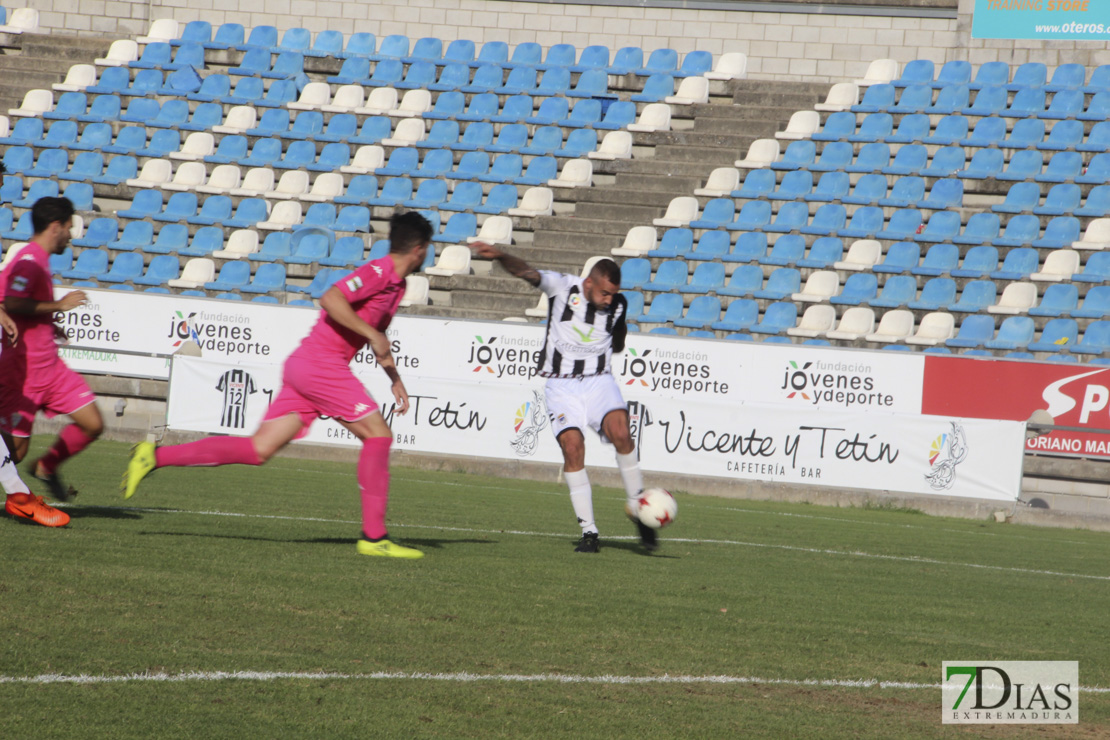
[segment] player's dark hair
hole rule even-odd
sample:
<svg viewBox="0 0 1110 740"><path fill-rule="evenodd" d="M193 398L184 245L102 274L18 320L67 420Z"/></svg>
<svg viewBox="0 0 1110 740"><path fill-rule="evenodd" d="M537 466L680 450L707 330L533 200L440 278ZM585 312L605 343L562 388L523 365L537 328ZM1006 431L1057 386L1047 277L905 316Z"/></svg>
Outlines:
<svg viewBox="0 0 1110 740"><path fill-rule="evenodd" d="M42 197L34 203L31 210L31 220L34 233L40 233L44 231L54 222L59 222L63 224L71 219L75 212L74 206L68 198L62 197Z"/></svg>
<svg viewBox="0 0 1110 740"><path fill-rule="evenodd" d="M390 253L406 253L431 241L433 234L433 227L425 217L414 211L407 212L393 215L390 220Z"/></svg>
<svg viewBox="0 0 1110 740"><path fill-rule="evenodd" d="M605 278L615 285L619 286L621 282L621 271L616 262L610 259L601 259L592 266L590 273L590 277L596 276Z"/></svg>

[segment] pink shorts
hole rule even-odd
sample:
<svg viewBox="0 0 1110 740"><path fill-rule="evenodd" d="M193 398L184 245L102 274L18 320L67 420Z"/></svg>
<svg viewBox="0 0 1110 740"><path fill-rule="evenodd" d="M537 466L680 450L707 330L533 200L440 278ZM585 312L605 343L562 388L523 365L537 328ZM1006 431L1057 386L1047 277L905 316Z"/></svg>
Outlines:
<svg viewBox="0 0 1110 740"><path fill-rule="evenodd" d="M296 438L301 438L307 434L312 423L317 417L328 417L350 422L364 418L378 411L379 407L352 372L348 366L327 365L294 355L286 361L283 370L283 387L266 412L263 422L291 414L297 414L304 425Z"/></svg>
<svg viewBox="0 0 1110 740"><path fill-rule="evenodd" d="M49 417L61 414L70 414L95 401L95 396L82 377L59 360L52 368L31 374L25 380L21 387L0 386L0 429L15 437L31 437L35 414L41 410Z"/></svg>

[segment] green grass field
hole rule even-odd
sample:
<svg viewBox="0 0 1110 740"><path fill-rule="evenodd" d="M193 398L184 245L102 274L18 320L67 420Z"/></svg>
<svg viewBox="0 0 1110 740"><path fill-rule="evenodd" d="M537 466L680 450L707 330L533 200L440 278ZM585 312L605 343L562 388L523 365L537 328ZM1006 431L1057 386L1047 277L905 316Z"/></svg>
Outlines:
<svg viewBox="0 0 1110 740"><path fill-rule="evenodd" d="M942 727L939 686L942 660L1078 660L1084 687L1110 687L1110 646L1104 635L1110 609L1110 535L930 517L904 510L842 509L678 495L680 514L656 555L642 554L623 515L623 491L594 490L604 549L597 557L573 553L577 530L563 485L395 468L390 509L391 535L428 553L418 562L357 556L358 504L354 464L277 459L265 467L158 471L126 506L115 490L128 453L124 444L101 442L66 466L67 481L82 489L64 531L0 519L0 738L726 738L1110 737L1110 693L1082 693L1078 726ZM49 440L36 437L32 457Z"/></svg>

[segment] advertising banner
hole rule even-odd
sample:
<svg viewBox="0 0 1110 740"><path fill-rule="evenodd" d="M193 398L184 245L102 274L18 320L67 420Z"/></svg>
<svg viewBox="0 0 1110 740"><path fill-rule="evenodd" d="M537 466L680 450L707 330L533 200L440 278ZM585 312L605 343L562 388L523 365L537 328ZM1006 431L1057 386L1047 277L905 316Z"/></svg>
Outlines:
<svg viewBox="0 0 1110 740"><path fill-rule="evenodd" d="M982 39L1096 40L1104 41L1110 38L1110 20L1104 0L976 0L973 14L972 37Z"/></svg>
<svg viewBox="0 0 1110 740"><path fill-rule="evenodd" d="M971 358L931 355L926 360L921 413L993 419L1027 420L1038 409L1046 410L1058 426L1110 430L1110 367L1082 366L1067 364L979 360ZM1026 446L1029 451L1059 455L1110 458L1110 435L1079 431L1054 431L1028 441Z"/></svg>
<svg viewBox="0 0 1110 740"><path fill-rule="evenodd" d="M1019 423L842 410L815 409L812 404L773 405L649 393L650 385L624 385L632 429L645 472L697 471L699 475L744 480L809 484L872 490L1014 501L1020 488L1024 425ZM408 374L404 380L412 402L407 416L395 414L387 380L383 372L364 364L355 369L394 430L394 449L504 459L525 459L555 463L563 459L550 429L540 379L481 383ZM171 429L244 435L252 433L280 385L281 366L236 364L206 358L174 357L168 413ZM333 419L316 421L306 441L354 446L359 442ZM612 450L587 431L587 465L615 467Z"/></svg>

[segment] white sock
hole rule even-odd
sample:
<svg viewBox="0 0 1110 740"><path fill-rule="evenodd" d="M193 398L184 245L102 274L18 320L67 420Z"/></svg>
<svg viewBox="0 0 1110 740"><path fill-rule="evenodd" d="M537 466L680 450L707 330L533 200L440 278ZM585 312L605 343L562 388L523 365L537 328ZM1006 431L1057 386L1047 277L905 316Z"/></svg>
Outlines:
<svg viewBox="0 0 1110 740"><path fill-rule="evenodd" d="M2 463L0 463L0 485L4 490L6 494L25 493L30 493L29 489L20 477L14 461L2 437L0 437L0 459L2 459Z"/></svg>
<svg viewBox="0 0 1110 740"><path fill-rule="evenodd" d="M565 473L565 478L569 488L572 505L583 533L590 532L598 533L594 518L592 503L592 490L586 470Z"/></svg>
<svg viewBox="0 0 1110 740"><path fill-rule="evenodd" d="M628 503L633 505L643 488L643 478L636 452L625 454L616 453L616 460L625 489Z"/></svg>

